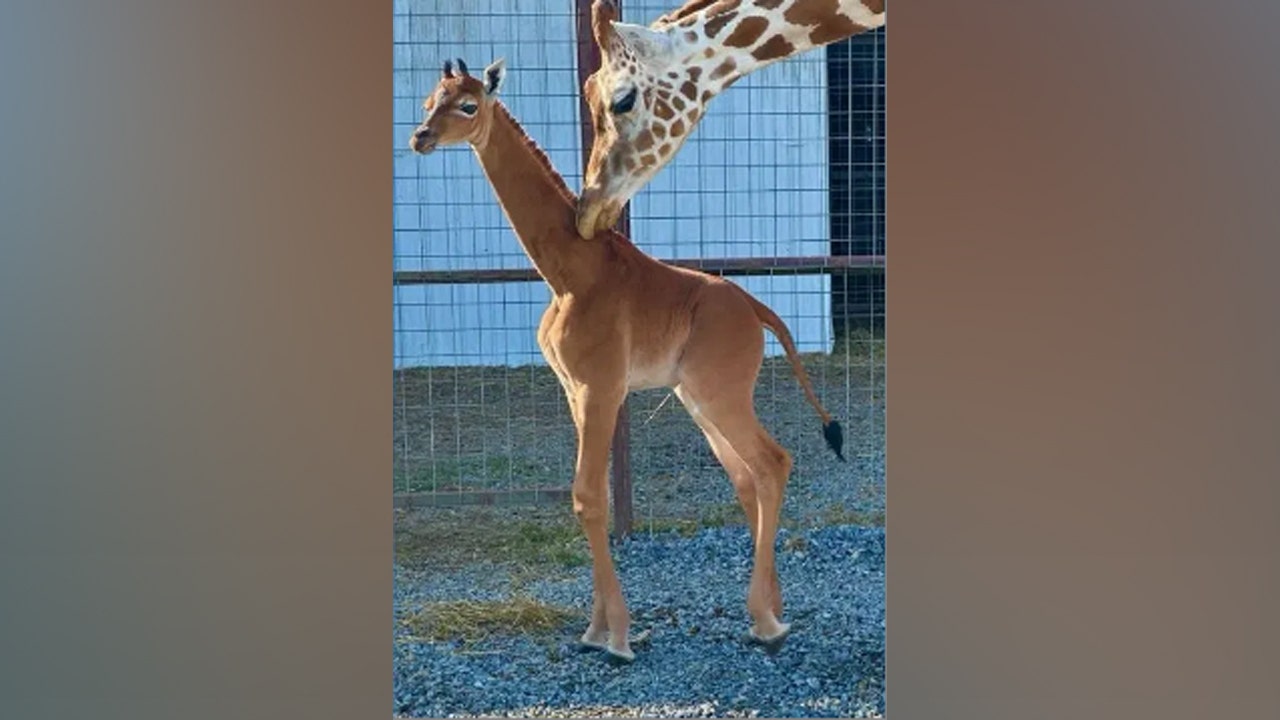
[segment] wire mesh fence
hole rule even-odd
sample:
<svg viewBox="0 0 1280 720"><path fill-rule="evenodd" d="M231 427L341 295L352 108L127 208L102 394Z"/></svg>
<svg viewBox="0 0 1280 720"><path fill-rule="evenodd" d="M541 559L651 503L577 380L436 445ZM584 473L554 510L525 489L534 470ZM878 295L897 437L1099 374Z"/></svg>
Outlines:
<svg viewBox="0 0 1280 720"><path fill-rule="evenodd" d="M393 489L402 504L538 502L566 498L574 470L575 435L561 388L537 349L534 331L550 297L512 233L472 152L447 149L422 159L407 149L407 138L421 118L420 103L438 80L443 59L461 57L476 69L501 56L509 68L501 99L575 190L581 187L584 155L580 95L579 44L594 41L577 30L589 0L397 0L394 7L395 321ZM766 356L755 394L761 421L795 457L787 510L816 518L851 512L870 522L883 513L884 32L875 31L774 64L741 80L711 103L708 114L674 160L630 204L630 238L653 256L727 275L775 310L788 324L824 404L844 423L851 467L839 465L823 444L816 420L772 335L766 334ZM706 524L735 516L734 493L701 433L667 390L634 392L627 407L629 466L638 529L677 520ZM674 0L625 0L623 19L646 24L672 8Z"/></svg>

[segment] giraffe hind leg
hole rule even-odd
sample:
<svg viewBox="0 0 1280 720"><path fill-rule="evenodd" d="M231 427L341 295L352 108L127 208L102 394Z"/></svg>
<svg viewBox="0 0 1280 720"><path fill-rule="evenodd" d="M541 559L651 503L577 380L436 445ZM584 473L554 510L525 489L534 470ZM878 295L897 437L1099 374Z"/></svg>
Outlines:
<svg viewBox="0 0 1280 720"><path fill-rule="evenodd" d="M754 490L753 564L746 605L754 621L749 636L769 652L776 652L790 631L790 625L781 622L775 609L781 610L781 598L777 588L774 546L783 492L791 467L791 457L758 422L751 404L751 396L743 393L700 392L686 380L682 385L682 399L699 425L712 431L713 447L730 459L730 467L751 481L735 481L735 487L741 486L740 500L750 504L752 494L745 489Z"/></svg>

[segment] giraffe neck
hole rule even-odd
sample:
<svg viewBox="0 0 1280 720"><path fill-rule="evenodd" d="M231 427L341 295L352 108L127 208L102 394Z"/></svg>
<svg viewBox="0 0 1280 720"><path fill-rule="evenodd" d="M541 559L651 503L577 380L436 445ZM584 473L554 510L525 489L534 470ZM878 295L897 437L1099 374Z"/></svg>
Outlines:
<svg viewBox="0 0 1280 720"><path fill-rule="evenodd" d="M704 101L717 94L742 77L774 63L884 25L884 0L692 0L685 6L655 22L654 27L671 33L680 47L680 63L697 75L695 80Z"/></svg>
<svg viewBox="0 0 1280 720"><path fill-rule="evenodd" d="M487 136L473 148L503 210L521 245L539 273L557 296L568 294L595 282L597 274L592 269L596 246L579 238L576 229L574 196L542 150L526 134L500 101L496 101Z"/></svg>

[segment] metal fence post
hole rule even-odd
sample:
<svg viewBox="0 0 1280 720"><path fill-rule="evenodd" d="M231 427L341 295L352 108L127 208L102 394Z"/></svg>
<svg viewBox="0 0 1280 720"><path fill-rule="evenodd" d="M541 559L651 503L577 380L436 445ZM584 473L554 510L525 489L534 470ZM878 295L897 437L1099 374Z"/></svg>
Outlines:
<svg viewBox="0 0 1280 720"><path fill-rule="evenodd" d="M632 483L629 448L629 403L625 399L620 409L612 441L611 492L613 503L613 525L615 537L621 538L631 534L633 527ZM591 10L592 0L576 0L576 21L580 125L582 141L582 160L584 171L589 160L593 137L589 108L581 94L581 88L590 74L599 68L601 60L600 54L593 37L591 26ZM629 202L623 209L614 228L624 235L630 235ZM621 18L622 0L615 0Z"/></svg>

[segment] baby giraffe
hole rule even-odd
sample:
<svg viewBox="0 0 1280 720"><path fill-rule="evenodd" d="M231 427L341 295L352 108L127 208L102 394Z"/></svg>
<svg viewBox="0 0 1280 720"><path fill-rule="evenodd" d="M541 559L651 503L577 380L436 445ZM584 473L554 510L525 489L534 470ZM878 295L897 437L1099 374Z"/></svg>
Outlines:
<svg viewBox="0 0 1280 720"><path fill-rule="evenodd" d="M783 492L793 461L759 422L753 408L753 391L763 358L763 326L779 339L805 395L820 417L827 445L842 459L842 431L816 397L787 328L775 313L736 285L721 278L664 264L641 251L625 237L609 229L590 241L580 238L575 225L576 198L545 156L496 97L506 74L501 58L473 78L462 61L444 63L442 78L424 102L425 118L412 134L411 149L426 156L438 147L470 143L519 241L553 295L536 332L541 351L562 384L577 432L577 460L572 486L573 509L588 539L592 560L593 601L590 622L580 641L587 648L605 650L613 663L634 660L628 638L630 619L610 553L607 531L608 489L606 479L611 440L621 404L629 390L671 387L706 437L733 484L751 530L754 552L746 604L753 621L748 637L776 653L790 630L781 620L782 602L775 565L774 544Z"/></svg>

